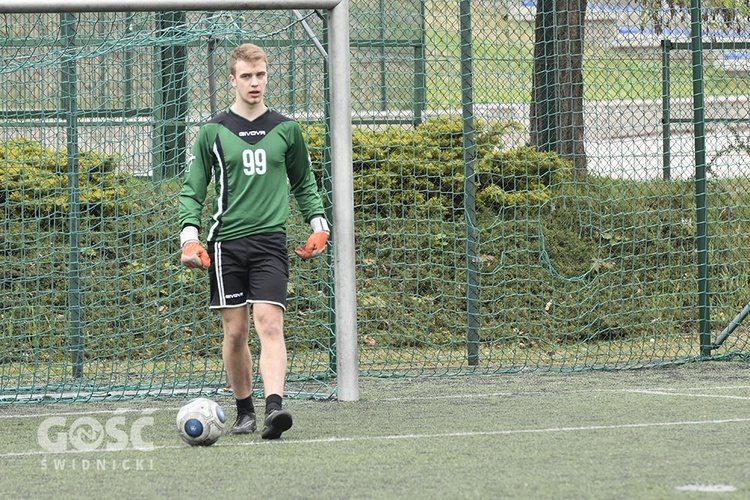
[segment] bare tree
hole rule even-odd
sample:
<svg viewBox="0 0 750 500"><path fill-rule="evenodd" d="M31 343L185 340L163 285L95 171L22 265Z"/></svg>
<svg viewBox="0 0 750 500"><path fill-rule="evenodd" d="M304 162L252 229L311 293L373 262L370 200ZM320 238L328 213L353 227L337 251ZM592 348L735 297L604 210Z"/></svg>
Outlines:
<svg viewBox="0 0 750 500"><path fill-rule="evenodd" d="M703 0L701 8L701 19L705 27L738 33L746 33L750 28L750 0ZM670 28L690 21L689 9L693 6L691 0L640 0L643 14L642 24L651 23L656 33L661 33L666 28Z"/></svg>

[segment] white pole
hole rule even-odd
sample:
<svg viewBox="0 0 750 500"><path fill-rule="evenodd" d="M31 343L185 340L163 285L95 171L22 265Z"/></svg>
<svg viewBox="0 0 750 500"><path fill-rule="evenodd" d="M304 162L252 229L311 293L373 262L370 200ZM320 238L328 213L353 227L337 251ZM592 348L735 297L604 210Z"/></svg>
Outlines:
<svg viewBox="0 0 750 500"><path fill-rule="evenodd" d="M293 10L293 13L295 16L301 23L309 38L311 39L318 50L328 63L328 54L316 35L302 15L299 10Z"/></svg>
<svg viewBox="0 0 750 500"><path fill-rule="evenodd" d="M0 13L50 13L73 12L116 12L205 10L209 11L222 10L278 10L301 9L331 9L341 2L341 0L63 0L5 0L0 3Z"/></svg>
<svg viewBox="0 0 750 500"><path fill-rule="evenodd" d="M358 357L357 340L355 252L352 151L350 78L349 25L348 0L343 0L329 11L329 67L331 87L330 91L333 225L334 239L334 282L336 317L336 352L339 401L355 401L359 400L358 379Z"/></svg>

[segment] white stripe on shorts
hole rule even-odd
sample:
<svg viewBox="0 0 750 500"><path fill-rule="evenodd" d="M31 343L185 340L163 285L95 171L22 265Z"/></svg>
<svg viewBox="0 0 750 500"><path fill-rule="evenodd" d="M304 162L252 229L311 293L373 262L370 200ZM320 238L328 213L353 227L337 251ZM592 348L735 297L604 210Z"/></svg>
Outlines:
<svg viewBox="0 0 750 500"><path fill-rule="evenodd" d="M224 287L222 272L222 265L221 242L216 242L214 246L214 265L216 281L217 285L217 289L219 297L219 307L226 306L225 288Z"/></svg>

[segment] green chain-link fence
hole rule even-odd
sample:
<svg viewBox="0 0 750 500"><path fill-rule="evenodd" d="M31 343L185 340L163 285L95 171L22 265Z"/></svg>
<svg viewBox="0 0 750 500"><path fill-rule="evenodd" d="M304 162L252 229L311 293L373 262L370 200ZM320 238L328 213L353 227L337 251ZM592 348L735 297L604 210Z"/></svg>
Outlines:
<svg viewBox="0 0 750 500"><path fill-rule="evenodd" d="M541 369L564 370L639 367L687 361L706 355L742 355L748 350L742 314L748 301L747 260L750 222L748 58L746 14L733 23L705 22L703 52L691 51L690 11L651 9L644 4L560 2L372 0L351 2L352 108L360 373L366 376L425 376ZM110 398L216 390L224 386L219 319L207 311L207 276L179 267L175 201L185 154L199 125L231 102L226 56L239 43L250 41L266 46L270 57L269 105L305 124L320 185L330 194L327 113L327 31L325 11L2 15L0 129L0 204L3 212L0 283L0 393L4 401ZM310 263L293 260L286 322L290 359L289 391L298 396L329 396L336 391L331 255ZM305 238L308 230L296 215L289 229L291 246Z"/></svg>

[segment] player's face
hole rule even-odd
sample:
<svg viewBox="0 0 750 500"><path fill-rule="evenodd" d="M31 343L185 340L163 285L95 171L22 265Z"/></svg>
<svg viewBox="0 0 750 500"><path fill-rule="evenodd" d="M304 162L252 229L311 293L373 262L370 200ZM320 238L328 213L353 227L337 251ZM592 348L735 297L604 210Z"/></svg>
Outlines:
<svg viewBox="0 0 750 500"><path fill-rule="evenodd" d="M250 106L258 105L263 103L264 94L267 82L267 66L265 62L261 60L250 62L240 60L236 62L234 75L230 75L230 81L235 88L236 92L237 101L242 102Z"/></svg>

